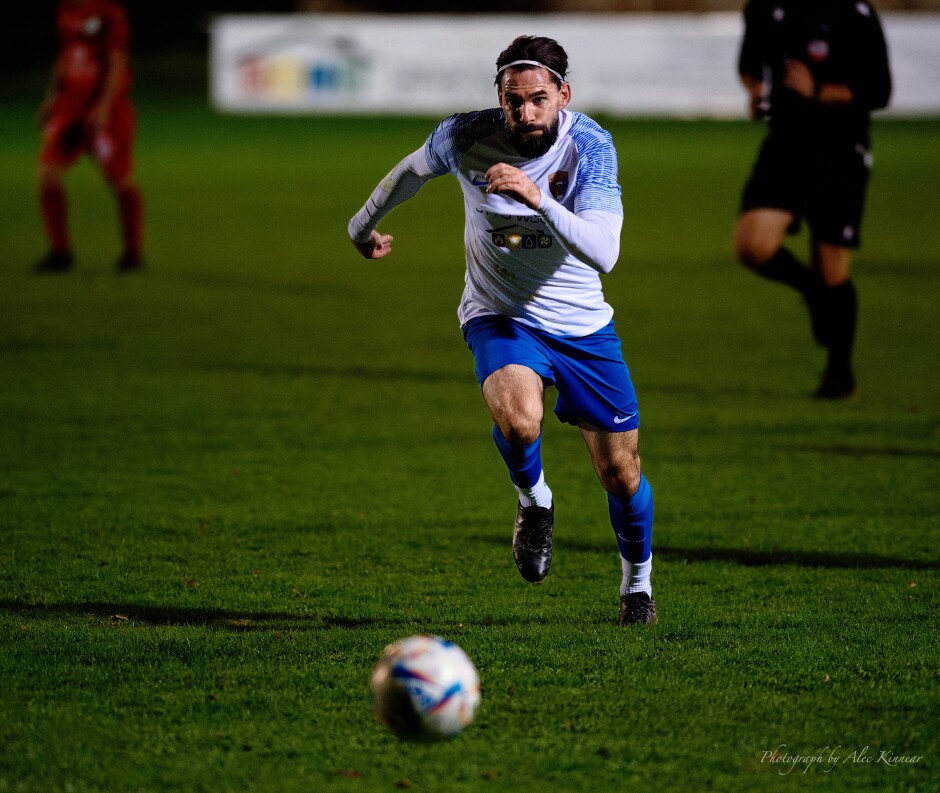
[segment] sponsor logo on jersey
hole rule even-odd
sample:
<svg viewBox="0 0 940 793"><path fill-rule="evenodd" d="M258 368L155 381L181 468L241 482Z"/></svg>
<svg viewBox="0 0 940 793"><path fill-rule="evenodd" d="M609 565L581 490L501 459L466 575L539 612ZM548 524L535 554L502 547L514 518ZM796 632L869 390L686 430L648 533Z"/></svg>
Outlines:
<svg viewBox="0 0 940 793"><path fill-rule="evenodd" d="M559 171L550 174L548 178L551 195L557 200L561 200L568 188L569 184L569 175L567 171Z"/></svg>
<svg viewBox="0 0 940 793"><path fill-rule="evenodd" d="M488 186L488 181L486 177L482 172L476 171L470 171L469 174L471 185L484 188Z"/></svg>
<svg viewBox="0 0 940 793"><path fill-rule="evenodd" d="M551 248L553 243L553 238L548 234L516 225L490 229L492 243L497 247L516 250L529 250Z"/></svg>

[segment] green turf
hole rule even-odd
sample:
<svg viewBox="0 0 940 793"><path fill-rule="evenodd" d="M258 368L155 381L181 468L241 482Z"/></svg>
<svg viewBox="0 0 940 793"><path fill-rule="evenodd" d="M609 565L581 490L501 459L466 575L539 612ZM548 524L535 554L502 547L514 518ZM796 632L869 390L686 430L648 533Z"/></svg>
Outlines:
<svg viewBox="0 0 940 793"><path fill-rule="evenodd" d="M26 269L44 250L35 196L33 107L10 101L0 109L0 569L0 792L39 791L754 791L931 791L940 786L938 609L940 484L940 263L940 122L880 121L875 128L876 166L857 277L862 302L857 362L862 397L852 404L818 404L809 398L821 365L797 299L736 267L729 250L738 196L762 130L754 124L607 121L619 146L626 213L621 261L605 282L642 402L644 467L656 493L655 570L660 625L628 632L615 626L619 564L601 493L577 433L549 419L543 452L558 508L555 565L544 585L523 583L508 553L514 495L502 469L454 314L462 283L462 203L453 179L436 180L384 224L396 237L393 258L372 264L356 258L345 233L347 220L394 161L419 145L433 120L232 118L212 115L197 103L156 100L140 106L139 177L146 194L148 272L121 278L110 269L119 249L112 202L87 162L68 177L78 269L63 277L36 279ZM371 719L366 679L384 643L420 631L458 640L479 666L485 694L476 724L452 744L403 746ZM768 762L766 752L777 749L821 762ZM886 756L920 759L891 767Z"/></svg>

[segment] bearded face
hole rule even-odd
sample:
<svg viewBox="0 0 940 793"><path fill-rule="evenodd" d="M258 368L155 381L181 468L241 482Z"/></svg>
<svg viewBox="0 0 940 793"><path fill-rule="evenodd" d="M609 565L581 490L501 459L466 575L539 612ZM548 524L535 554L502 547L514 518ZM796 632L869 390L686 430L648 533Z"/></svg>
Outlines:
<svg viewBox="0 0 940 793"><path fill-rule="evenodd" d="M509 123L507 128L509 137L513 145L522 156L530 159L542 156L552 147L558 138L559 119L557 115L549 124L535 124Z"/></svg>
<svg viewBox="0 0 940 793"><path fill-rule="evenodd" d="M570 101L570 88L566 82L560 86L544 67L539 68L508 69L501 79L499 86L499 99L506 121L508 135L512 144L524 158L534 158L544 155L557 140L561 111Z"/></svg>

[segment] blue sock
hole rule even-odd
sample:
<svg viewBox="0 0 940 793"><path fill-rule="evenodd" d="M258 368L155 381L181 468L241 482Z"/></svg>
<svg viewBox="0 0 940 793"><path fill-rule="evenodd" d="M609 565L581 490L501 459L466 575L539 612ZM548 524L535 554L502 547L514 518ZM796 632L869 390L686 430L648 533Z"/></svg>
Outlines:
<svg viewBox="0 0 940 793"><path fill-rule="evenodd" d="M519 488L531 488L537 484L542 474L542 466L540 454L541 440L541 434L533 443L523 446L512 445L504 436L498 426L493 426L493 437L496 445L509 471L511 481Z"/></svg>
<svg viewBox="0 0 940 793"><path fill-rule="evenodd" d="M610 519L616 535L621 557L634 565L647 561L651 555L651 544L653 520L653 497L651 488L645 477L641 474L638 490L626 502L608 492L608 502Z"/></svg>

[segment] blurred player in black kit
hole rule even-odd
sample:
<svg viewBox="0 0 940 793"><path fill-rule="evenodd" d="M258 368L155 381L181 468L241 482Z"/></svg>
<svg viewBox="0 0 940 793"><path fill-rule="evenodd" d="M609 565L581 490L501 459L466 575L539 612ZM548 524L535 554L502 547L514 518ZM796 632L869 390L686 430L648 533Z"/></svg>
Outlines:
<svg viewBox="0 0 940 793"><path fill-rule="evenodd" d="M767 119L768 131L743 194L734 242L737 259L768 279L787 284L801 293L810 311L814 340L828 351L828 362L815 396L824 399L846 399L855 396L856 386L851 360L857 317L857 295L850 271L850 252L860 245L860 229L871 162L869 130L871 111L887 106L892 87L885 39L876 11L864 0L749 0L744 9L745 30L737 68L750 100L751 117ZM803 265L783 243L786 234L797 232L804 218L810 231L810 266Z"/></svg>

